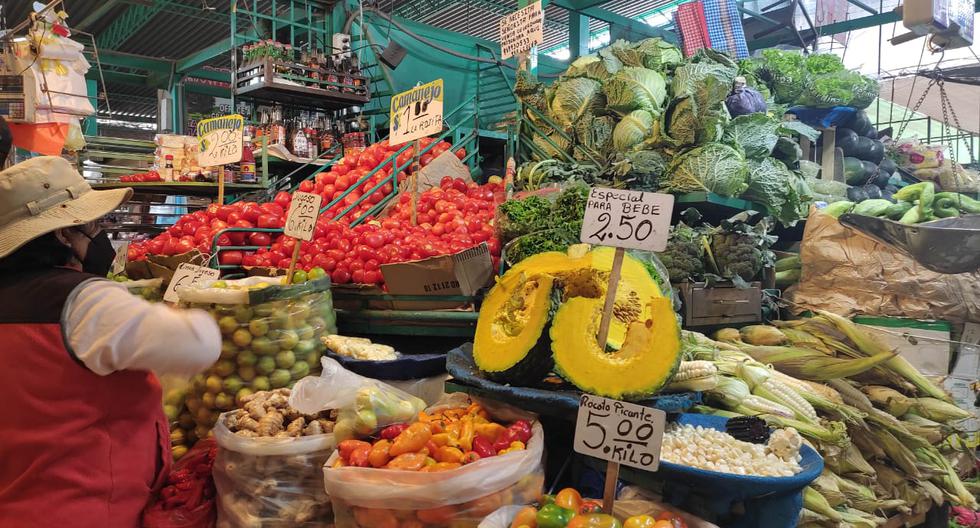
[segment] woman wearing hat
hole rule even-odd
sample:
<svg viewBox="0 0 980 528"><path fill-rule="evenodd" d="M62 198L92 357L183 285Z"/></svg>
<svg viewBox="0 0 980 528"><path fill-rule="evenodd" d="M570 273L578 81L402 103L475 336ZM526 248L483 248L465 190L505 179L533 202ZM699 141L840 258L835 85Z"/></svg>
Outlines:
<svg viewBox="0 0 980 528"><path fill-rule="evenodd" d="M207 312L192 310L180 311L130 295L123 285L104 279L115 253L96 221L131 197L132 189L94 191L68 162L58 157L38 157L0 171L0 405L0 525L5 527L62 526L75 528L136 526L153 490L161 486L170 471L169 427L163 414L161 389L154 372L192 376L217 360L220 350L220 330Z"/></svg>

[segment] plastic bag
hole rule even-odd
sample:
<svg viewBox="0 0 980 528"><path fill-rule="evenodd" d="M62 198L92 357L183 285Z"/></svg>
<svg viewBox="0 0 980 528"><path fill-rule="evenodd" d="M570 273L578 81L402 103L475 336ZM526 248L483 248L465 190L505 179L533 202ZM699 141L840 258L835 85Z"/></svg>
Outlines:
<svg viewBox="0 0 980 528"><path fill-rule="evenodd" d="M533 422L532 435L525 450L483 459L450 471L428 473L357 467L331 468L339 453L334 453L324 467L324 485L333 503L337 528L380 528L388 526L412 526L416 528L435 528L449 525L455 528L476 528L484 518L503 505L532 503L540 498L544 483L543 453L544 449L544 434L540 423ZM528 418L528 413L507 406L481 402L489 414L500 421L520 417ZM451 398L428 411L434 412L440 408L470 402Z"/></svg>
<svg viewBox="0 0 980 528"><path fill-rule="evenodd" d="M215 526L215 489L212 477L212 469L217 453L216 443L212 438L200 442L175 465L166 485L154 501L143 513L143 528L210 528Z"/></svg>
<svg viewBox="0 0 980 528"><path fill-rule="evenodd" d="M205 437L221 412L234 409L246 395L261 391L290 386L296 381L317 371L320 359L325 349L320 337L336 332L336 320L328 278L289 286L279 285L283 278L251 277L246 279L231 281L213 281L200 287L177 287L182 305L206 310L213 314L222 332L222 349L220 359L208 370L194 377L186 403L197 425L193 433L198 438ZM264 283L272 285L250 290Z"/></svg>
<svg viewBox="0 0 980 528"><path fill-rule="evenodd" d="M121 283L128 289L130 293L151 302L161 302L163 298L164 290L162 278L155 278L151 279L146 279L126 281Z"/></svg>
<svg viewBox="0 0 980 528"><path fill-rule="evenodd" d="M725 102L727 108L732 117L754 113L767 111L767 106L765 100L759 92L746 86L735 89L726 99Z"/></svg>
<svg viewBox="0 0 980 528"><path fill-rule="evenodd" d="M319 377L307 377L296 383L289 400L290 406L305 414L313 414L325 409L340 409L334 433L338 442L357 436L368 436L381 427L393 424L413 421L426 405L422 400L380 381L363 377L343 368L337 361L324 356L321 360L322 371Z"/></svg>
<svg viewBox="0 0 980 528"><path fill-rule="evenodd" d="M439 375L421 379L403 380L387 380L386 383L411 395L419 398L424 401L427 405L432 405L438 402L445 394L445 381L449 378L448 374L441 374Z"/></svg>
<svg viewBox="0 0 980 528"><path fill-rule="evenodd" d="M325 527L332 524L331 503L323 488L320 469L335 449L334 435L330 434L285 438L259 437L245 437L233 433L226 427L223 415L214 428L214 435L219 447L213 471L218 500L218 528L259 527Z"/></svg>

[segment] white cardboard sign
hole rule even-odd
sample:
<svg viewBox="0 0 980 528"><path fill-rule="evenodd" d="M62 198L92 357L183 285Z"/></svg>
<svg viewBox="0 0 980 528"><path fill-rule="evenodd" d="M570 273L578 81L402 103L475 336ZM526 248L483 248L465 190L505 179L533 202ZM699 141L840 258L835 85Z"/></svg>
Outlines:
<svg viewBox="0 0 980 528"><path fill-rule="evenodd" d="M501 59L505 60L513 56L526 53L531 50L533 46L543 43L543 30L544 14L540 0L502 18L499 23L499 38L501 49Z"/></svg>
<svg viewBox="0 0 980 528"><path fill-rule="evenodd" d="M180 300L175 289L179 286L185 286L189 287L210 280L217 280L220 276L219 270L187 263L180 263L174 273L163 298L167 302L177 302Z"/></svg>
<svg viewBox="0 0 980 528"><path fill-rule="evenodd" d="M316 194L298 191L293 193L285 224L284 235L307 241L312 240L323 196Z"/></svg>
<svg viewBox="0 0 980 528"><path fill-rule="evenodd" d="M583 243L660 252L666 248L674 200L673 195L656 193L597 187L592 187L590 191L585 211L580 239Z"/></svg>
<svg viewBox="0 0 980 528"><path fill-rule="evenodd" d="M573 445L576 452L611 462L648 471L656 471L659 466L661 446L666 424L666 413L661 410L634 404L587 394L583 394L580 400Z"/></svg>
<svg viewBox="0 0 980 528"><path fill-rule="evenodd" d="M429 83L419 86L398 94L391 99L390 118L389 143L393 146L441 132L443 127L444 84L442 79L438 79Z"/></svg>
<svg viewBox="0 0 980 528"><path fill-rule="evenodd" d="M240 162L242 158L244 135L244 117L236 114L202 120L196 127L197 137L199 146L198 163L204 167L218 166Z"/></svg>

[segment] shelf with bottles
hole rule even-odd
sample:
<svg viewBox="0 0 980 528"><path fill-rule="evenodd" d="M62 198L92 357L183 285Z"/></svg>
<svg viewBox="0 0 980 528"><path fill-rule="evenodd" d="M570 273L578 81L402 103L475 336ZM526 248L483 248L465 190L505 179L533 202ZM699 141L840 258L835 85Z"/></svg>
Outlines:
<svg viewBox="0 0 980 528"><path fill-rule="evenodd" d="M336 109L365 104L370 100L370 79L361 72L356 56L348 53L327 54L318 50L295 50L292 46L268 40L241 47L241 63L235 70L235 95L255 100L298 105L321 109Z"/></svg>
<svg viewBox="0 0 980 528"><path fill-rule="evenodd" d="M341 145L346 148L366 147L366 140L352 141L351 136L364 136L363 130L367 126L357 114L349 109L344 109L326 112L302 110L275 105L269 106L256 106L250 114L252 118L246 126L246 134L252 137L265 139L267 147L260 152L269 156L269 162L320 165L327 164L342 152Z"/></svg>

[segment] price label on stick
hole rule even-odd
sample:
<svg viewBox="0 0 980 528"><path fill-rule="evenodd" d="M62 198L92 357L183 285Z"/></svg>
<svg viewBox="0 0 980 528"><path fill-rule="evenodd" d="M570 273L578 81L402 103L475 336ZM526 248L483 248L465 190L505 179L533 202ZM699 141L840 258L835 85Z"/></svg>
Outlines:
<svg viewBox="0 0 980 528"><path fill-rule="evenodd" d="M198 124L196 130L199 148L198 157L199 164L204 167L219 166L227 164L241 162L243 150L244 117L237 114L201 120Z"/></svg>
<svg viewBox="0 0 980 528"><path fill-rule="evenodd" d="M590 191L585 211L580 239L583 243L660 252L666 248L674 200L673 195L597 187L592 187Z"/></svg>
<svg viewBox="0 0 980 528"><path fill-rule="evenodd" d="M176 291L177 286L192 286L210 280L217 280L220 276L219 270L181 262L175 271L163 298L167 302L178 302L179 298Z"/></svg>
<svg viewBox="0 0 980 528"><path fill-rule="evenodd" d="M443 127L443 120L444 84L442 78L398 94L391 99L389 143L393 146L441 132Z"/></svg>
<svg viewBox="0 0 980 528"><path fill-rule="evenodd" d="M661 446L666 424L666 413L661 410L634 404L587 394L581 396L577 418L573 445L576 452L611 462L648 471L656 471L659 466Z"/></svg>
<svg viewBox="0 0 980 528"><path fill-rule="evenodd" d="M284 230L284 235L307 241L312 240L315 227L322 201L322 197L317 194L302 192L294 192L290 204Z"/></svg>
<svg viewBox="0 0 980 528"><path fill-rule="evenodd" d="M504 60L513 56L525 53L531 50L533 46L540 45L543 41L544 12L540 0L502 18L499 23L499 37L501 49L501 59Z"/></svg>

